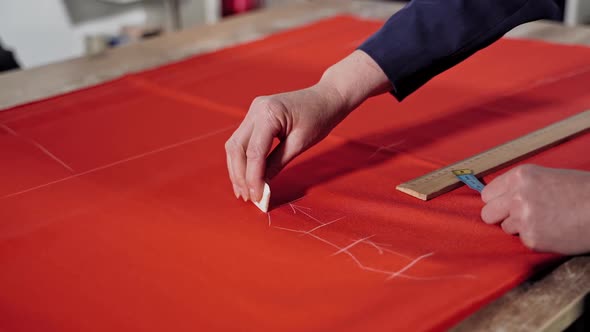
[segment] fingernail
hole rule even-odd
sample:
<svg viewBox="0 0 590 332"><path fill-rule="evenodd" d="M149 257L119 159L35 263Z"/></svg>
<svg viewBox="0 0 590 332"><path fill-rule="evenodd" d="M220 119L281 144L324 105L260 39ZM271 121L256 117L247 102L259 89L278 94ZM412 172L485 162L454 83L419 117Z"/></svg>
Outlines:
<svg viewBox="0 0 590 332"><path fill-rule="evenodd" d="M248 200L247 196L248 197L243 191L241 194L241 195L244 202L247 202Z"/></svg>
<svg viewBox="0 0 590 332"><path fill-rule="evenodd" d="M233 189L234 193L237 199L239 199L239 196L238 191L236 186L234 184Z"/></svg>

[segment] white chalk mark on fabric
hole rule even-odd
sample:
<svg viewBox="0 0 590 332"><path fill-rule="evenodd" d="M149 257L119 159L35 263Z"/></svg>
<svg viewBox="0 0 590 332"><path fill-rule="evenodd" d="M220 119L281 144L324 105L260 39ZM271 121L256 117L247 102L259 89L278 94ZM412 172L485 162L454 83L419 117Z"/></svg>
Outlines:
<svg viewBox="0 0 590 332"><path fill-rule="evenodd" d="M324 225L325 223L313 216L300 207L296 205L292 205L296 210L313 220L320 224Z"/></svg>
<svg viewBox="0 0 590 332"><path fill-rule="evenodd" d="M345 218L346 217L341 217L331 221L324 224L322 224L306 232L305 234L308 234L313 232L324 227L334 223L341 220Z"/></svg>
<svg viewBox="0 0 590 332"><path fill-rule="evenodd" d="M344 247L335 244L330 241L315 234L313 232L326 226L341 220L346 217L341 217L326 223L324 223L307 231L277 226L272 226L273 228L281 230L309 236L338 250L330 256L334 256L340 254L345 254L362 270L386 275L388 280L399 278L418 281L430 281L461 278L468 279L476 279L476 276L467 274L432 276L428 277L414 276L405 273L418 263L423 260L434 255L434 252L427 253L416 258L412 258L408 256L385 247L386 246L391 246L391 244L377 242L369 240L377 235L369 236L356 240ZM411 261L397 271L390 271L369 266L364 265L359 258L352 253L350 249L360 244L364 244L372 247L376 249L380 255L389 253ZM301 209L298 209L296 205L290 204L294 214L298 211L305 214ZM314 218L315 221L321 222Z"/></svg>
<svg viewBox="0 0 590 332"><path fill-rule="evenodd" d="M431 256L435 253L433 252L432 252L420 256L415 259L404 267L391 275L388 279L390 280L398 276L409 269L416 264L421 260Z"/></svg>
<svg viewBox="0 0 590 332"><path fill-rule="evenodd" d="M408 256L393 250L386 248L381 247L385 244L383 244L374 242L370 240L368 240L362 241L378 250L379 254L384 254L382 253L387 252L411 260L412 258Z"/></svg>
<svg viewBox="0 0 590 332"><path fill-rule="evenodd" d="M0 124L0 128L1 127L13 136L18 137L31 144L50 158L68 170L73 173L75 172L69 165L55 155L42 145L36 141L30 138L28 138L19 134L8 126L4 124Z"/></svg>
<svg viewBox="0 0 590 332"><path fill-rule="evenodd" d="M393 148L402 144L407 140L403 139L401 140L386 146L381 146L378 148L376 150L368 159L372 159L373 158L378 154L383 151L391 152L395 152L395 150L392 150Z"/></svg>
<svg viewBox="0 0 590 332"><path fill-rule="evenodd" d="M176 143L172 144L147 152L130 157L111 163L101 166L76 174L57 180L33 187L17 192L3 196L0 199L5 199L43 188L89 174L132 161L168 150L216 135L230 130L235 129L235 125L233 125L205 134L201 135Z"/></svg>
<svg viewBox="0 0 590 332"><path fill-rule="evenodd" d="M347 246L332 254L331 256L334 256L339 254L345 251L347 251L356 245L362 242L375 236L376 235L372 235L370 236L356 240Z"/></svg>

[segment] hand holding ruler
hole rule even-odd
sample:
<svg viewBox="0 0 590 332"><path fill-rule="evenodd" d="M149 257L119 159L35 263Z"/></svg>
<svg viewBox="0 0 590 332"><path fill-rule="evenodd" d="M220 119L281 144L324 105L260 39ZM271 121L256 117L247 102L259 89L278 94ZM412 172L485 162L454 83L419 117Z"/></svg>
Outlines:
<svg viewBox="0 0 590 332"><path fill-rule="evenodd" d="M521 160L533 154L558 144L574 136L582 134L590 128L590 109L536 131L463 160L451 165L398 185L396 189L422 200L429 200L463 185L459 177L463 171L465 175L481 177L510 164ZM467 172L470 169L472 173Z"/></svg>

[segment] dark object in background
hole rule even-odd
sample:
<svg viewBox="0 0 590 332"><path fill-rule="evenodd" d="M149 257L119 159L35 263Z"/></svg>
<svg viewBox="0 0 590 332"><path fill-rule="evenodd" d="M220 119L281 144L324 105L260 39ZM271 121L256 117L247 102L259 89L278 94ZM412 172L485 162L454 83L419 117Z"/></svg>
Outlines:
<svg viewBox="0 0 590 332"><path fill-rule="evenodd" d="M244 12L260 7L262 4L262 0L222 0L222 16L227 16Z"/></svg>
<svg viewBox="0 0 590 332"><path fill-rule="evenodd" d="M564 20L565 6L565 0L557 0L556 3L559 7L561 12L561 16L559 20L559 21L563 21Z"/></svg>
<svg viewBox="0 0 590 332"><path fill-rule="evenodd" d="M16 69L17 69L21 68L14 57L13 53L9 51L4 49L0 43L0 72Z"/></svg>

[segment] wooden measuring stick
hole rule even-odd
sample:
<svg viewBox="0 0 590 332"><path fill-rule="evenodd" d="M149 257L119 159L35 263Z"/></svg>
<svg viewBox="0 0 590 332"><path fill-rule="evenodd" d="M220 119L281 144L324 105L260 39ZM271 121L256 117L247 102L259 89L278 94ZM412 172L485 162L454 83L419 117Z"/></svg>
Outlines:
<svg viewBox="0 0 590 332"><path fill-rule="evenodd" d="M398 185L396 189L423 200L428 200L450 191L462 185L461 181L453 174L452 170L471 169L476 176L480 177L520 160L540 151L556 145L573 136L581 134L590 128L590 109L536 131L463 160L451 165Z"/></svg>

